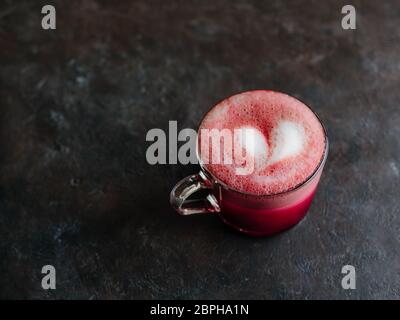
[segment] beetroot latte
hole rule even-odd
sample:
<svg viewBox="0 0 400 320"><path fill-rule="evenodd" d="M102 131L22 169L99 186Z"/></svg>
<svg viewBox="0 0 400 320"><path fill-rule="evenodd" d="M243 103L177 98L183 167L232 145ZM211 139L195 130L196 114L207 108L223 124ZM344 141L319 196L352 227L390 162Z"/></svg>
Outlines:
<svg viewBox="0 0 400 320"><path fill-rule="evenodd" d="M320 121L311 109L299 100L279 92L258 90L238 94L224 100L212 108L205 116L200 125L198 135L198 157L202 169L199 174L188 177L179 182L171 192L171 203L178 212L183 215L208 212L216 212L224 222L242 232L256 236L270 235L287 229L299 222L306 214L316 190L328 152L328 142L325 131ZM189 196L200 189L210 189L206 199L199 201L185 201Z"/></svg>
<svg viewBox="0 0 400 320"><path fill-rule="evenodd" d="M298 100L285 94L271 91L250 91L233 96L222 101L209 111L203 120L200 127L199 141L202 146L200 154L201 159L207 158L205 166L210 173L220 181L234 189L241 192L259 195L270 195L284 192L294 188L304 182L315 170L323 158L325 146L325 135L323 127L317 117L308 107ZM239 148L239 155L247 154L246 161L236 161L235 154L235 148ZM238 173L238 166L244 168L249 162L253 163L247 172L242 174ZM217 160L213 162L212 154L216 152L221 153ZM235 140L234 132L238 129L242 131ZM232 139L230 143L226 143L228 139Z"/></svg>

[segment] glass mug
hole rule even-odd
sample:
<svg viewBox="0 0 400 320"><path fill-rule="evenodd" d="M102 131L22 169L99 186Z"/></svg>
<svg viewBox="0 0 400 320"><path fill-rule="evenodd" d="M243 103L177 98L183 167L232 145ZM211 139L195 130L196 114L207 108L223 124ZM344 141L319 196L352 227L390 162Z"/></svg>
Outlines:
<svg viewBox="0 0 400 320"><path fill-rule="evenodd" d="M243 233L253 236L267 236L281 232L295 225L304 218L310 206L318 185L328 153L329 146L326 131L319 118L317 117L324 131L325 145L323 157L311 175L302 183L290 190L276 194L264 195L258 195L236 191L212 175L202 163L197 149L197 156L201 169L199 173L187 177L178 182L172 190L170 196L170 202L173 208L183 216L202 213L213 213L218 215L224 223ZM203 199L188 200L189 196L201 190L207 190L208 194Z"/></svg>

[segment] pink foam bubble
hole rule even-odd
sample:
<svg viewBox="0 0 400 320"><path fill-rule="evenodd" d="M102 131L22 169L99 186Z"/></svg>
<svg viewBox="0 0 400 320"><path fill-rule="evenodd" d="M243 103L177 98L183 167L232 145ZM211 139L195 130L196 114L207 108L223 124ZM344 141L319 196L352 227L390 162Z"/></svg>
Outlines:
<svg viewBox="0 0 400 320"><path fill-rule="evenodd" d="M230 164L222 163L213 163L205 164L206 169L219 180L237 191L254 194L264 195L275 194L287 191L306 181L314 172L323 158L326 140L323 128L315 114L304 104L298 100L285 94L276 92L259 90L242 93L223 100L207 113L200 126L200 129L234 130L240 128L254 128L257 141L250 145L257 148L251 155L255 164L254 169L249 174L241 175L237 173L238 166L244 165L234 161ZM216 147L202 138L199 134L199 144L206 143L206 149L211 150ZM200 159L205 159L200 151ZM260 134L265 138L260 141Z"/></svg>

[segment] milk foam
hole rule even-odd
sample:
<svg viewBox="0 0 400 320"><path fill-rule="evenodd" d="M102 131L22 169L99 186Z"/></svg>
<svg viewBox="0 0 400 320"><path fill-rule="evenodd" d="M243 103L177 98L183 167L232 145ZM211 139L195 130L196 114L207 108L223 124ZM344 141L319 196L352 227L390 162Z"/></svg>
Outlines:
<svg viewBox="0 0 400 320"><path fill-rule="evenodd" d="M269 165L291 156L298 154L303 150L305 143L307 137L306 136L304 128L301 124L289 121L280 121L277 125L272 134L274 142L274 147L272 155L268 160Z"/></svg>
<svg viewBox="0 0 400 320"><path fill-rule="evenodd" d="M241 134L237 137L238 147L244 149L254 162L254 170L246 175L238 175L236 170L239 163L225 164L207 164L205 168L218 179L238 191L255 194L273 194L286 191L305 181L314 171L322 159L325 146L325 137L323 129L315 114L303 103L285 94L271 91L252 91L236 95L221 102L208 112L200 125L200 129L216 129L220 130L227 129L232 130L241 129ZM211 145L210 150L216 147Z"/></svg>
<svg viewBox="0 0 400 320"><path fill-rule="evenodd" d="M263 134L257 129L253 127L241 127L240 129L239 142L239 146L242 146L249 155L257 158L261 158L265 157L268 153L268 144Z"/></svg>

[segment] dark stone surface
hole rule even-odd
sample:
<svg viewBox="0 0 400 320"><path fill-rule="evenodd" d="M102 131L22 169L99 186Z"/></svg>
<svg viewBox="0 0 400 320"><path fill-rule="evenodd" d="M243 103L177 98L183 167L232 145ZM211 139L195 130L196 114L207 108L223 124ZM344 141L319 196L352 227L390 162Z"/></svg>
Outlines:
<svg viewBox="0 0 400 320"><path fill-rule="evenodd" d="M357 31L341 30L341 1L117 1L87 0L51 1L57 9L57 30L41 30L41 7L48 2L6 0L0 7L0 298L280 298L301 299L322 298L400 298L400 214L399 198L400 176L400 4L396 1L352 1L357 10ZM168 120L177 120L179 128L196 127L203 114L218 100L238 92L256 88L268 88L286 92L304 100L316 110L327 127L331 144L330 155L314 202L306 220L290 231L272 238L256 239L240 235L226 227L214 216L179 217L168 205L169 191L177 180L198 169L194 166L149 166L145 160L146 132L153 127L168 128ZM341 267L347 264L355 265L357 272L357 290L344 291L341 287ZM57 290L41 290L41 266L51 264L57 268Z"/></svg>

